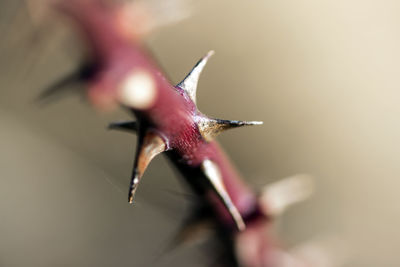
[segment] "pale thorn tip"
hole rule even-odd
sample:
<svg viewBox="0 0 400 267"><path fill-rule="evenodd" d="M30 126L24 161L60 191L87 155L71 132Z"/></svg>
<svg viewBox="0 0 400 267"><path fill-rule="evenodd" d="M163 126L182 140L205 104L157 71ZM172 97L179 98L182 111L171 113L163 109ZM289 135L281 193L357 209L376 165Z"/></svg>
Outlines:
<svg viewBox="0 0 400 267"><path fill-rule="evenodd" d="M215 54L215 51L213 50L211 50L205 55L204 59L208 59Z"/></svg>
<svg viewBox="0 0 400 267"><path fill-rule="evenodd" d="M223 183L222 177L219 168L213 161L207 159L203 161L201 166L203 171L205 175L224 204L228 210L237 227L239 231L245 230L246 226L240 213L232 201Z"/></svg>
<svg viewBox="0 0 400 267"><path fill-rule="evenodd" d="M139 182L139 176L138 178L139 174L137 172L131 182L129 195L128 200L130 204L133 204L133 198L135 194L135 192L137 188L137 186Z"/></svg>
<svg viewBox="0 0 400 267"><path fill-rule="evenodd" d="M289 177L273 183L266 186L262 189L260 197L259 202L263 211L267 215L279 215L283 213L288 207L294 204L305 200L311 196L314 190L314 180L312 176L306 175L294 175L296 176Z"/></svg>
<svg viewBox="0 0 400 267"><path fill-rule="evenodd" d="M144 71L133 71L124 81L120 87L119 94L119 100L124 104L129 107L136 109L145 109L150 107L154 102L156 98L156 85L154 80L152 76L148 72Z"/></svg>
<svg viewBox="0 0 400 267"><path fill-rule="evenodd" d="M197 62L190 72L177 86L185 91L192 101L196 104L196 96L197 88L200 76L208 60L215 52L211 50Z"/></svg>

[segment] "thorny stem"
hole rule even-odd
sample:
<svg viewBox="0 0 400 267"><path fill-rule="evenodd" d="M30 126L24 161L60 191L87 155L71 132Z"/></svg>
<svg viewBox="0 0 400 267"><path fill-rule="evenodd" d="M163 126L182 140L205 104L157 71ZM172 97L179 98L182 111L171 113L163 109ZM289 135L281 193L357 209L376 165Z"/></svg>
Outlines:
<svg viewBox="0 0 400 267"><path fill-rule="evenodd" d="M241 237L240 230L247 234L247 238L257 242L258 250L253 253L254 260L264 261L269 248L273 242L269 237L264 237L262 229L269 225L270 215L265 207L261 208L257 194L245 184L228 158L214 139L222 131L236 127L261 124L261 122L248 122L211 119L198 111L195 99L198 79L203 68L213 52L209 53L199 61L182 82L175 87L167 80L153 60L143 48L137 35L127 32L126 24L122 27L120 13L124 5L110 5L100 0L61 0L55 2L55 8L66 14L73 20L87 42L91 52L90 61L94 67L90 76L84 76L88 89L88 96L95 106L106 109L118 103L128 107L137 118L137 123L131 122L113 123L110 128L137 131L139 141L128 201L133 202L133 194L136 190L144 171L154 156L165 151L171 161L181 172L183 177L200 196L213 208L215 217L224 233L229 235L228 242ZM264 264L255 266L268 266Z"/></svg>
<svg viewBox="0 0 400 267"><path fill-rule="evenodd" d="M136 185L146 166L155 155L152 150L147 148L154 143L151 139L163 139L163 148L155 149L157 154L163 151L170 151L170 156L182 171L186 179L191 183L190 179L208 180L214 190L223 201L224 205L217 201L214 205L221 220L228 225L235 221L241 231L245 228L243 222L239 222L238 215L232 215L232 211L236 209L245 218L258 209L256 195L245 185L232 165L213 138L224 130L235 127L260 124L260 122L246 122L211 119L199 112L195 104L195 93L199 76L207 60L213 53L209 53L197 63L191 73L176 87L170 84L151 58L142 48L138 40L131 39L121 32L116 17L118 7L111 8L97 0L77 1L77 0L58 2L57 7L72 17L83 32L93 53L91 59L97 67L97 71L87 81L89 89L89 96L94 104L102 108L107 108L115 103L120 103L130 108L137 118L139 123L139 146L138 157L134 169L134 184ZM188 177L182 166L188 167L194 173L198 173L199 178Z"/></svg>

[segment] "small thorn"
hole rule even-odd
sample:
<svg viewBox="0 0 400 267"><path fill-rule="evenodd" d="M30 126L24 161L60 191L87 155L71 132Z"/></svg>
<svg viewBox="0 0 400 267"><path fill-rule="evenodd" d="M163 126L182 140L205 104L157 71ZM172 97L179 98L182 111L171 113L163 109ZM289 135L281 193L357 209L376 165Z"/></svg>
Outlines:
<svg viewBox="0 0 400 267"><path fill-rule="evenodd" d="M196 93L199 79L200 75L209 59L215 52L211 49L204 57L199 60L190 72L177 86L184 90L194 103L196 104Z"/></svg>
<svg viewBox="0 0 400 267"><path fill-rule="evenodd" d="M246 227L242 217L240 213L232 201L223 183L221 175L219 168L213 161L209 160L205 160L201 166L204 173L212 185L214 189L228 210L238 229L240 231L244 230Z"/></svg>
<svg viewBox="0 0 400 267"><path fill-rule="evenodd" d="M139 136L139 141L135 160L134 165L133 172L130 184L129 196L128 199L129 203L133 203L133 198L137 189L138 185L143 174L149 164L154 157L166 150L166 145L163 139L157 135L151 132L147 132L143 137Z"/></svg>
<svg viewBox="0 0 400 267"><path fill-rule="evenodd" d="M196 121L199 128L201 134L206 141L210 141L223 132L229 129L246 126L261 125L264 123L260 121L242 121L228 120L212 119L205 117L198 116Z"/></svg>
<svg viewBox="0 0 400 267"><path fill-rule="evenodd" d="M120 122L113 122L108 125L108 129L113 130L119 130L131 132L137 132L138 130L138 123L135 121L122 121Z"/></svg>
<svg viewBox="0 0 400 267"><path fill-rule="evenodd" d="M69 74L57 81L53 84L42 91L36 99L37 102L42 102L53 99L62 94L66 92L74 86L86 81L92 77L95 71L94 65L89 63L84 63L75 71Z"/></svg>
<svg viewBox="0 0 400 267"><path fill-rule="evenodd" d="M172 241L171 245L171 249L175 248L181 245L186 244L198 242L206 239L211 234L211 230L213 230L216 228L215 221L212 216L212 212L208 206L200 206L193 209L189 216L185 218L183 223L180 228L178 233L177 233Z"/></svg>

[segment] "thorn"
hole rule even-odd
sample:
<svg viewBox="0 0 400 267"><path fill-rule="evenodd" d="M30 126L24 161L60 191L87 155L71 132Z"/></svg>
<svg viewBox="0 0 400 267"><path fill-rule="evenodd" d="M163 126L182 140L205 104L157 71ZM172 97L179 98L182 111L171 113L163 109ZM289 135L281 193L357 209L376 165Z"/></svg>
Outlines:
<svg viewBox="0 0 400 267"><path fill-rule="evenodd" d="M290 206L297 203L305 200L311 196L314 190L314 180L312 176L306 175L296 175L281 180L266 186L262 189L260 199L260 204L264 214L269 215L274 215L276 216L281 214Z"/></svg>
<svg viewBox="0 0 400 267"><path fill-rule="evenodd" d="M239 121L229 120L211 119L206 117L202 117L198 116L197 119L197 124L199 128L201 134L206 141L210 141L223 132L229 129L245 126L260 125L264 123L260 121Z"/></svg>
<svg viewBox="0 0 400 267"><path fill-rule="evenodd" d="M92 77L95 71L94 65L90 63L83 63L77 70L67 75L45 89L40 93L36 100L38 102L43 102L52 98L54 98L72 88L72 86L81 84L82 82L86 81Z"/></svg>
<svg viewBox="0 0 400 267"><path fill-rule="evenodd" d="M166 145L163 139L157 135L151 132L148 132L142 137L139 136L139 141L135 160L134 165L133 172L130 184L129 196L128 199L129 203L133 203L133 198L138 185L143 174L145 170L153 158L157 155L165 151L166 149Z"/></svg>
<svg viewBox="0 0 400 267"><path fill-rule="evenodd" d="M171 249L184 245L192 244L200 242L210 237L217 226L214 223L211 219L205 220L204 219L200 221L187 222L180 230L176 235L171 245Z"/></svg>
<svg viewBox="0 0 400 267"><path fill-rule="evenodd" d="M191 210L188 216L183 219L183 221L173 235L168 238L167 242L157 258L161 258L175 250L180 247L186 245L195 245L203 242L212 237L213 233L217 230L217 226L215 221L213 217L213 213L208 205L201 205L199 206L191 207Z"/></svg>
<svg viewBox="0 0 400 267"><path fill-rule="evenodd" d="M190 72L177 86L184 90L194 103L196 104L196 93L199 79L200 75L204 68L208 60L215 52L211 49L204 57L199 60Z"/></svg>
<svg viewBox="0 0 400 267"><path fill-rule="evenodd" d="M240 213L232 201L223 183L222 179L221 174L217 165L212 161L207 159L202 163L201 167L205 175L213 186L213 188L221 199L228 210L237 227L240 231L244 230L246 227L242 217Z"/></svg>
<svg viewBox="0 0 400 267"><path fill-rule="evenodd" d="M212 231L216 229L215 221L213 220L212 213L208 206L199 206L194 209L184 221L179 230L174 237L170 245L170 250L182 245L186 244L195 243L202 241L209 237Z"/></svg>
<svg viewBox="0 0 400 267"><path fill-rule="evenodd" d="M113 130L119 130L131 132L138 132L138 123L135 121L123 121L119 122L113 122L108 125L108 129Z"/></svg>

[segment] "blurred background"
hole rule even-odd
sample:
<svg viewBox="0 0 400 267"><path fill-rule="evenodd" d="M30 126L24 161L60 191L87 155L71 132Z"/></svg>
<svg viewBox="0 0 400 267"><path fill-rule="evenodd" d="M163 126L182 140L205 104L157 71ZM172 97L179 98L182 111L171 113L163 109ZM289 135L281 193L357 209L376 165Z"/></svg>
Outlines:
<svg viewBox="0 0 400 267"><path fill-rule="evenodd" d="M263 120L264 126L232 130L218 138L247 181L255 188L297 173L307 173L316 177L316 191L312 198L292 208L278 220L276 231L283 243L289 247L327 237L340 240L347 259L342 266L362 267L377 266L399 266L400 184L399 140L400 86L400 2L387 0L379 1L343 0L329 1L307 0L253 1L203 0L190 5L191 15L179 23L160 28L147 39L148 46L173 82L179 82L203 54L212 49L216 51L201 77L198 94L198 104L201 111L213 117L242 120ZM157 158L148 169L137 193L137 205L131 206L126 202L136 140L134 135L105 130L109 121L131 118L125 112L101 113L96 111L78 94L73 93L47 106L38 105L34 100L44 88L77 67L84 51L78 36L68 23L47 23L39 29L33 23L29 11L21 0L1 0L0 5L0 194L0 266L210 266L212 259L206 249L212 247L212 241L167 252L167 247L192 205L189 192L163 157Z"/></svg>

